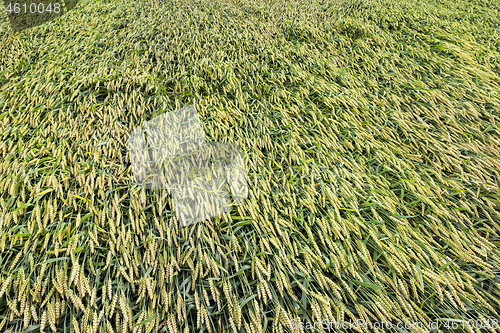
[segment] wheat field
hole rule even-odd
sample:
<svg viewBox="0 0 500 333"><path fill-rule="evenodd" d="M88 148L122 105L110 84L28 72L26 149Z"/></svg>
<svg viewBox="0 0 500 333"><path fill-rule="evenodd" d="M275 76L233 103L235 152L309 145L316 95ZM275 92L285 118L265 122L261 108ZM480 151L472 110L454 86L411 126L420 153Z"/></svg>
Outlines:
<svg viewBox="0 0 500 333"><path fill-rule="evenodd" d="M297 322L398 322L412 324L398 332L477 332L497 330L500 313L500 97L500 5L495 0L399 0L215 0L83 0L65 15L27 30L13 33L5 12L1 13L0 37L0 332L249 332L313 332ZM158 115L190 105L196 107L207 141L237 144L244 156L249 196L226 213L181 229L168 192L162 189L146 190L134 183L126 140L133 129ZM361 332L389 331L360 325L349 330Z"/></svg>

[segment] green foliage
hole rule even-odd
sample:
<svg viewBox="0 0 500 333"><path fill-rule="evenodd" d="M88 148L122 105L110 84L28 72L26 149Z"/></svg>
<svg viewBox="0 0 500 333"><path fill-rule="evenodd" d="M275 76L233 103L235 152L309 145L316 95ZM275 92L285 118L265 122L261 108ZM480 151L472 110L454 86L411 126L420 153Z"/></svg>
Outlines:
<svg viewBox="0 0 500 333"><path fill-rule="evenodd" d="M325 319L339 322L367 318L376 321L439 323L443 332L450 320L473 319L477 322L497 318L500 305L499 274L500 168L499 93L500 87L498 27L499 9L496 1L352 1L308 0L170 1L83 1L60 19L14 34L4 20L0 28L0 332L74 331L79 332L168 332L293 331L292 320L315 322ZM230 212L184 229L179 227L166 190L145 191L133 184L126 139L133 128L163 112L195 104L208 139L239 144L246 158L250 197Z"/></svg>

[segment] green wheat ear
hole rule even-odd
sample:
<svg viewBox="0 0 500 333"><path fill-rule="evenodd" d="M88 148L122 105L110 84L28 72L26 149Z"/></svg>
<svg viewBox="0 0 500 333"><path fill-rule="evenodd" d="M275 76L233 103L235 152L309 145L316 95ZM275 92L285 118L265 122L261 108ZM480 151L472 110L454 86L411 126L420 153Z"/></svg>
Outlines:
<svg viewBox="0 0 500 333"><path fill-rule="evenodd" d="M500 307L500 205L499 98L498 1L433 0L166 0L110 1L66 1L62 7L79 11L21 34L4 33L9 26L2 20L0 29L0 332L138 332L298 332L290 321L379 322L436 323L448 319L441 327L472 319L478 327L494 326ZM184 201L185 225L181 225L173 196L165 189L146 190L135 184L126 142L133 129L160 110L175 110L195 103L208 141L236 143L245 155L244 171L231 165L229 188L218 182L218 173L201 173L196 185L177 188ZM217 207L225 209L234 208L195 225L188 215L201 215ZM188 124L180 120L165 125L182 131ZM207 193L205 183L214 184L218 193ZM163 137L161 132L150 145L157 148ZM136 163L146 166L150 156ZM457 332L467 332L459 323Z"/></svg>

